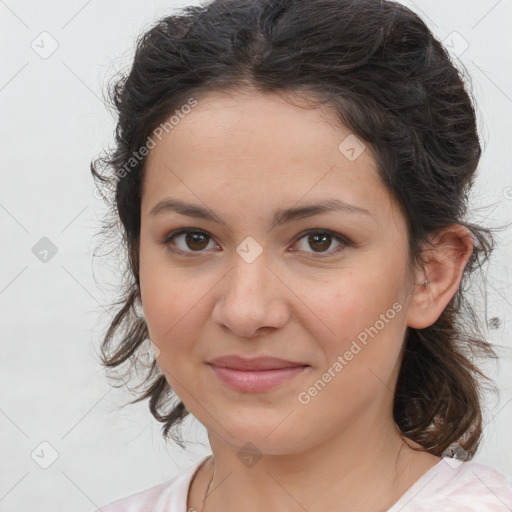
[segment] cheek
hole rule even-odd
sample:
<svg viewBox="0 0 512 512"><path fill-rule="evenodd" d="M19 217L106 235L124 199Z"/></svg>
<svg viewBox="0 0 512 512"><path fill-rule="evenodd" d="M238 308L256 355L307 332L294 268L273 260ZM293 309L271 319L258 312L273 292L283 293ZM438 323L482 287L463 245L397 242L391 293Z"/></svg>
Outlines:
<svg viewBox="0 0 512 512"><path fill-rule="evenodd" d="M182 401L188 400L188 391L195 388L190 378L197 372L196 364L201 355L195 353L198 349L197 340L201 337L200 332L207 318L204 303L200 298L205 294L194 290L190 283L180 279L171 279L167 276L156 274L155 277L146 276L142 292L145 299L144 311L150 339L158 349L157 364L173 390Z"/></svg>
<svg viewBox="0 0 512 512"><path fill-rule="evenodd" d="M308 298L314 306L314 310L323 322L316 324L329 326L316 331L311 323L308 328L322 354L317 368L298 399L300 405L299 410L304 412L306 418L309 414L329 418L325 425L334 432L345 421L362 413L376 401L385 405L389 399L399 365L404 329L404 307L396 299L397 291L395 286L378 285L379 281L367 273L341 280L339 285L323 286L323 293L310 294ZM309 428L305 419L304 429Z"/></svg>
<svg viewBox="0 0 512 512"><path fill-rule="evenodd" d="M195 326L202 325L197 316L202 316L202 299L204 295L204 290L195 289L191 282L180 279L172 279L164 275L159 274L152 277L141 278L141 291L146 321L149 329L155 342L168 344L180 339L185 342L186 338L182 336L183 332L192 332Z"/></svg>
<svg viewBox="0 0 512 512"><path fill-rule="evenodd" d="M170 267L168 262L141 258L140 273L141 296L144 307L144 313L150 338L160 351L158 362L171 372L180 371L180 367L184 367L195 358L191 352L198 349L197 344L201 330L208 320L211 307L208 291L214 287L216 281L215 276L209 275L207 271L202 273L197 269L182 267Z"/></svg>
<svg viewBox="0 0 512 512"><path fill-rule="evenodd" d="M331 282L314 291L309 287L307 295L311 310L315 313L315 317L322 321L317 324L322 327L315 336L318 343L323 346L327 360L323 362L329 367L341 356L348 362L347 366L353 367L351 372L368 372L369 367L380 369L387 374L392 368L400 350L405 327L404 312L404 305L399 301L400 289L396 282L387 282L382 279L380 270L369 271L365 268L348 273L336 281Z"/></svg>
<svg viewBox="0 0 512 512"><path fill-rule="evenodd" d="M152 337L156 341L160 340L165 332L173 333L173 327L192 307L191 303L197 302L193 288L186 278L187 274L186 269L172 266L164 248L152 241L148 233L141 239L139 271L141 295L146 321Z"/></svg>

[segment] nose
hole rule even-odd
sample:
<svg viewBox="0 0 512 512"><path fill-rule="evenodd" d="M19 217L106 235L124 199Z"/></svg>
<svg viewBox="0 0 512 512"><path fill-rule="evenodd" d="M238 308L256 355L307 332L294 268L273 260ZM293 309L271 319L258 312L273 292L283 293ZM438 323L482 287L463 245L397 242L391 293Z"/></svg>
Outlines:
<svg viewBox="0 0 512 512"><path fill-rule="evenodd" d="M215 323L225 330L230 330L235 336L252 338L265 332L283 327L289 320L290 313L287 301L290 293L285 285L268 265L268 261L263 254L250 264L236 254L234 258L234 266L216 287L217 293L217 299L212 312L212 318Z"/></svg>

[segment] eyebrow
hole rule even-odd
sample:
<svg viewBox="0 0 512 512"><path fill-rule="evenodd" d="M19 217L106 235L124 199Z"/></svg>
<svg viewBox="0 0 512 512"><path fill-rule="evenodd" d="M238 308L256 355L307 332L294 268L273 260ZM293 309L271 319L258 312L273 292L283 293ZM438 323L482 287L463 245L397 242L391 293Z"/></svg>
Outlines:
<svg viewBox="0 0 512 512"><path fill-rule="evenodd" d="M278 226L294 220L334 211L372 217L369 211L365 209L345 202L338 199L327 199L314 204L310 204L299 207L294 207L278 210L274 212L271 230ZM207 208L197 205L186 203L180 200L172 198L166 198L154 206L149 213L150 216L155 216L162 213L172 211L186 216L213 221L225 226L227 225L219 216Z"/></svg>

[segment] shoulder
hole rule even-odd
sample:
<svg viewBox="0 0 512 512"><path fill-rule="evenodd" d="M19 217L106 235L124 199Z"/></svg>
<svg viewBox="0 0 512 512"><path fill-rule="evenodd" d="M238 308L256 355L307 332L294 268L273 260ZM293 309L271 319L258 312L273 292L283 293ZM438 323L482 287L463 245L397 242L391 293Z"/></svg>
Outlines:
<svg viewBox="0 0 512 512"><path fill-rule="evenodd" d="M94 512L147 512L152 511L156 512L172 510L181 511L186 509L186 503L190 482L195 472L204 460L195 463L171 479L152 487L109 503L95 510Z"/></svg>
<svg viewBox="0 0 512 512"><path fill-rule="evenodd" d="M152 510L157 502L165 491L172 490L175 485L176 477L168 481L150 488L117 500L99 508L94 512L139 512Z"/></svg>
<svg viewBox="0 0 512 512"><path fill-rule="evenodd" d="M490 512L510 512L512 508L512 481L491 466L472 461L461 462L454 459L443 459L423 476L408 492L409 506L403 510L418 511L428 510L432 507L441 511Z"/></svg>
<svg viewBox="0 0 512 512"><path fill-rule="evenodd" d="M448 463L445 474L450 475L450 472L454 472L450 484L447 488L449 491L464 495L485 496L491 498L498 503L501 501L509 507L512 507L512 484L507 477L491 466L473 461L468 461L459 464L457 467L451 467ZM499 500L500 496L503 499Z"/></svg>

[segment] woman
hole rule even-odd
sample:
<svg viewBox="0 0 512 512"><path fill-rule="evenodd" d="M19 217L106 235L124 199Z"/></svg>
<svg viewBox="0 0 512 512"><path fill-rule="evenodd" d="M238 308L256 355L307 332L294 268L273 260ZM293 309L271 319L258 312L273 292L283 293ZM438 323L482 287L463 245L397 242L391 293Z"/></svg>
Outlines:
<svg viewBox="0 0 512 512"><path fill-rule="evenodd" d="M110 229L115 229L118 215L129 263L121 306L103 341L103 363L108 367L140 363L150 345L152 355L143 393L135 401L150 398L150 409L167 436L190 413L207 428L212 454L171 480L103 507L102 511L287 511L512 510L512 485L496 469L471 461L482 436L481 393L485 377L470 354L496 358L493 348L470 323L463 283L490 256L493 240L489 229L464 221L468 197L481 152L473 107L461 76L442 47L418 16L399 4L378 0L217 0L160 20L140 39L130 74L116 83L111 94L118 112L115 149L101 160L110 173L99 173L99 160L90 167L99 184L114 191Z"/></svg>

